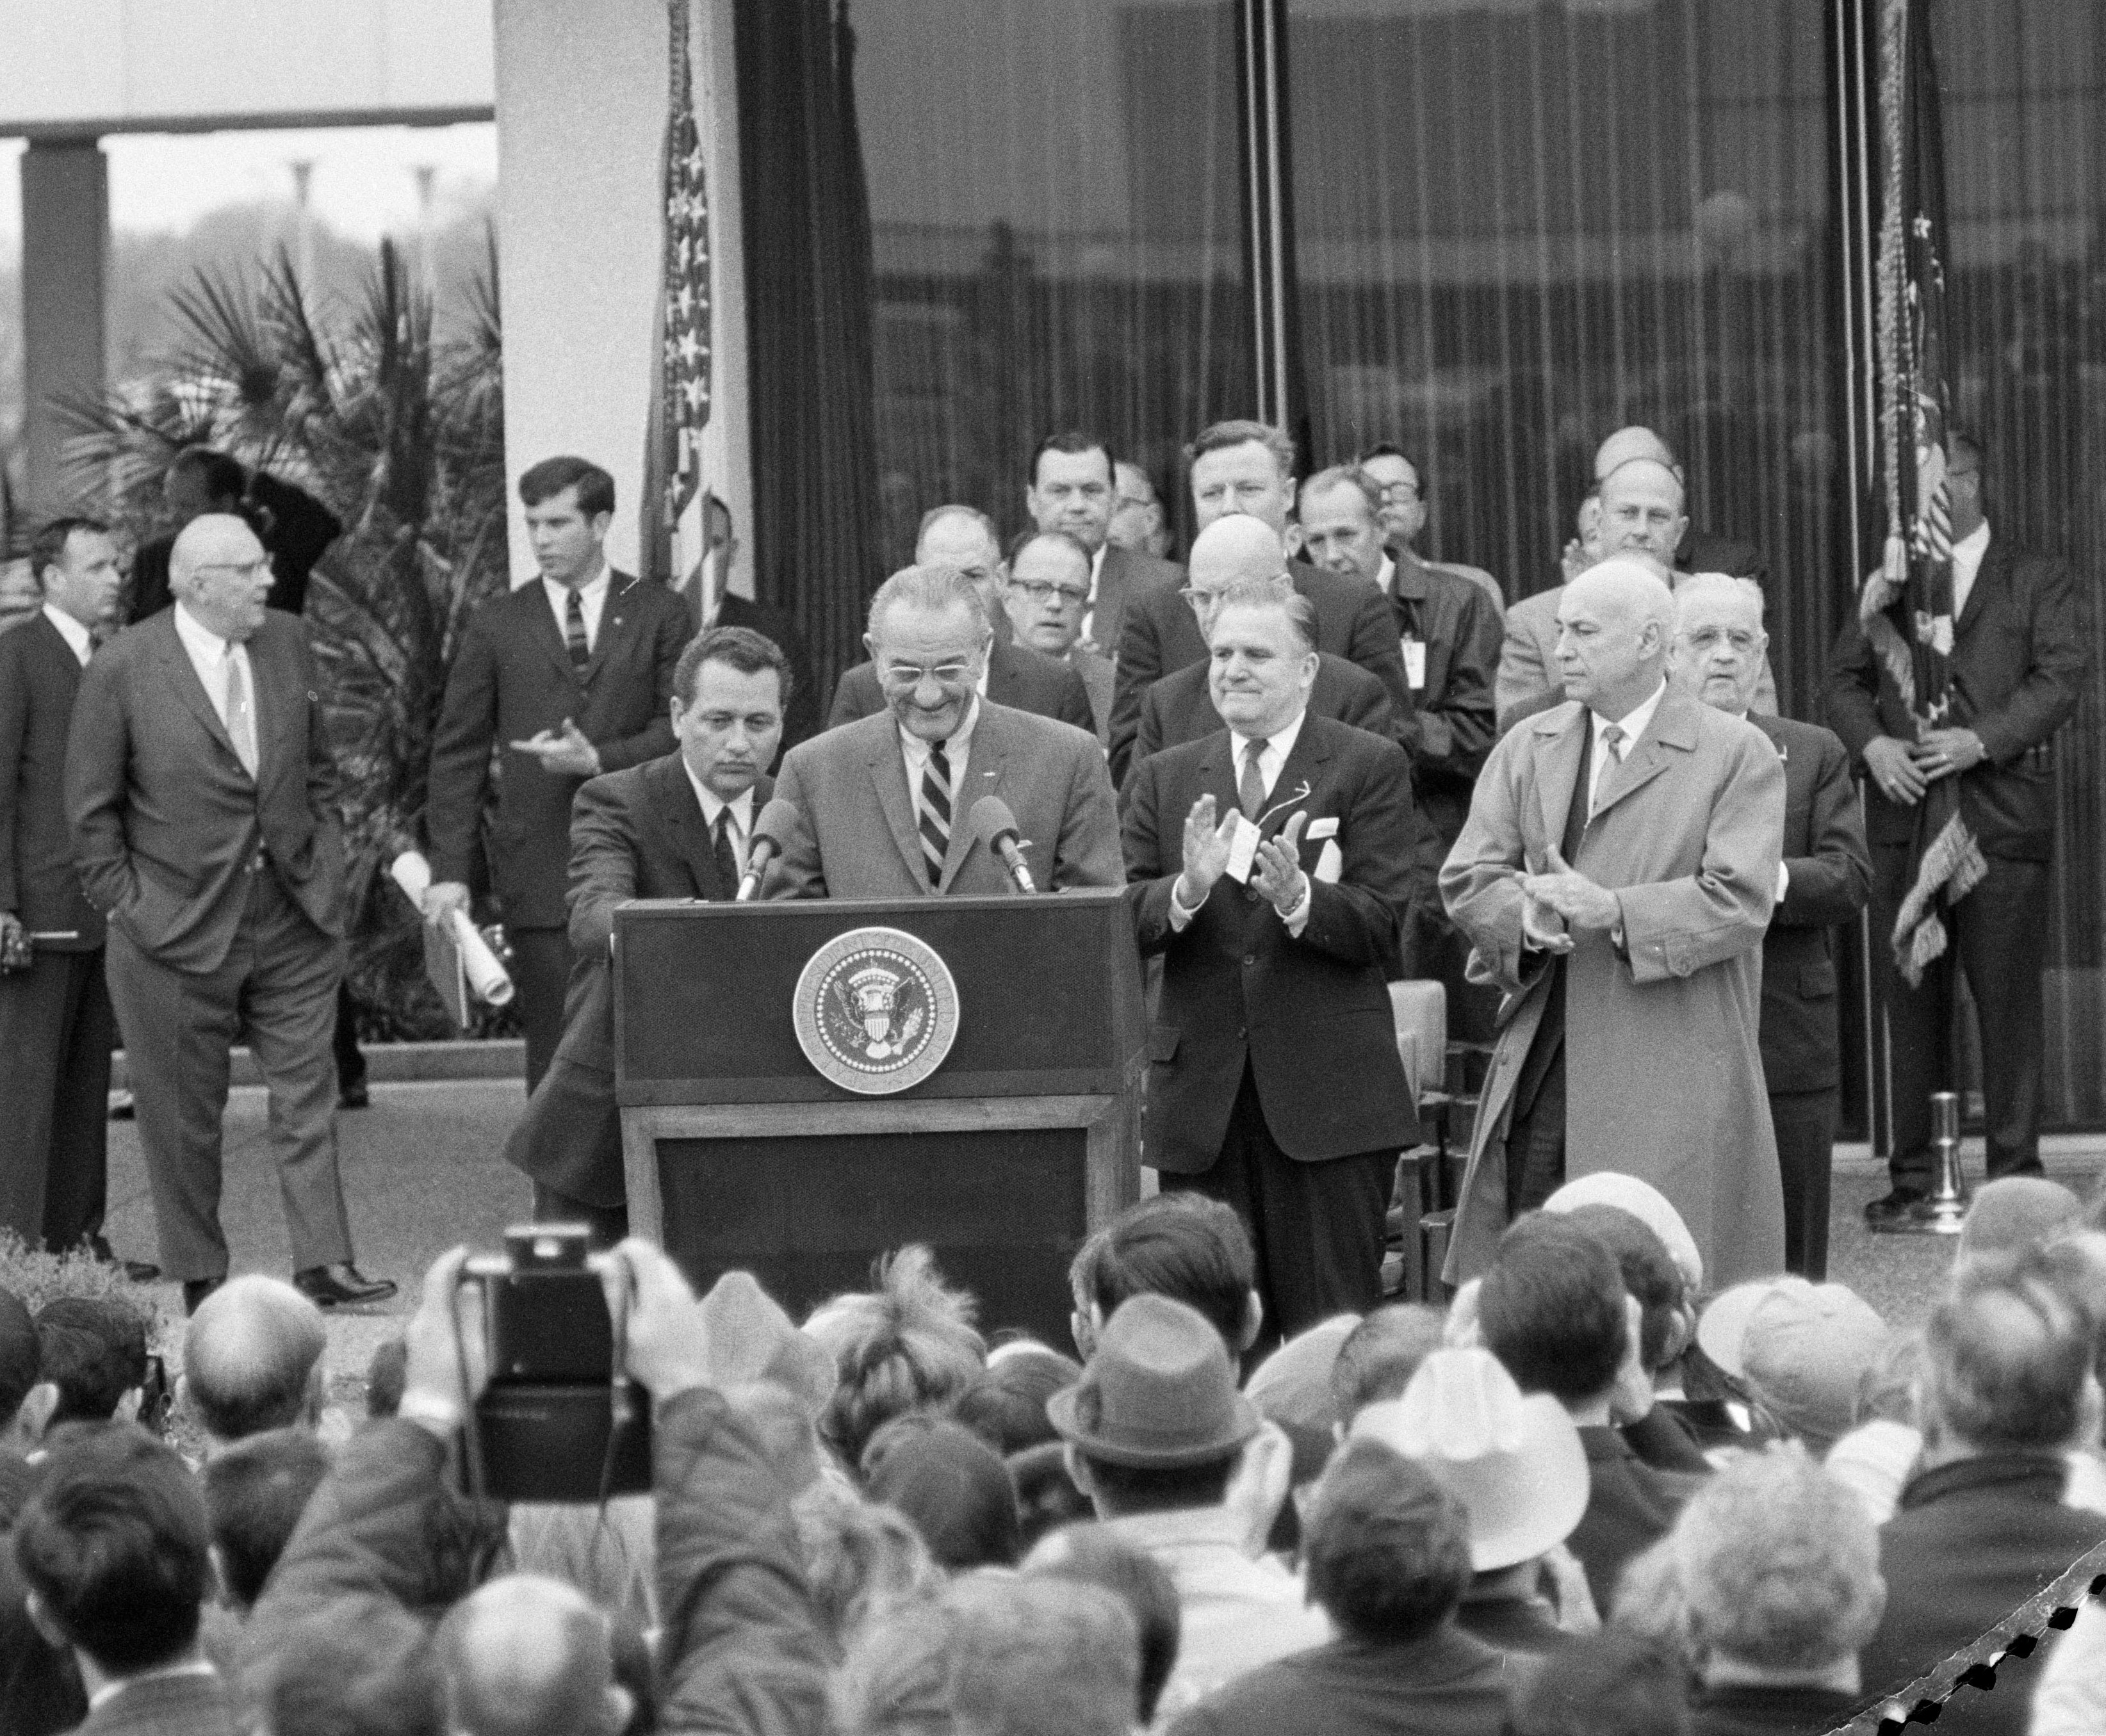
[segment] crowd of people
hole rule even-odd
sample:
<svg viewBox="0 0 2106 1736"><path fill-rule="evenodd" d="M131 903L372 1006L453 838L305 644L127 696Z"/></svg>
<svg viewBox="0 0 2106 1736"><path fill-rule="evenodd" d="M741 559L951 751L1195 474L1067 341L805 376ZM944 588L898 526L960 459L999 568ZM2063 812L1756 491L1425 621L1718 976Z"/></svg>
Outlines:
<svg viewBox="0 0 2106 1736"><path fill-rule="evenodd" d="M898 1250L864 1291L823 1302L800 1325L742 1272L697 1296L669 1255L638 1239L613 1251L606 1291L622 1323L605 1394L650 1407L650 1491L594 1501L504 1503L476 1492L489 1345L464 1248L434 1264L405 1332L375 1353L356 1421L332 1407L322 1310L289 1282L252 1273L221 1286L186 1322L175 1394L158 1391L140 1317L119 1302L0 1303L0 1725L17 1736L69 1730L326 1736L637 1736L652 1730L846 1736L1440 1732L1441 1736L1815 1736L1900 1697L2106 1543L2099 1366L2106 1331L2106 1206L2032 1177L1987 1184L1926 1318L1889 1324L1848 1289L1781 1273L1714 1291L1688 1227L1647 1183L1607 1173L1571 1182L1504 1231L1489 1267L1445 1306L1402 1302L1326 1319L1260 1357L1257 1251L1236 1211L1191 1192L1145 1199L1091 1235L1070 1268L1073 1349L981 1327L924 1247ZM2106 1617L2086 1604L2075 1626L1955 1689L1939 1722L1963 1733L2078 1736L2106 1716Z"/></svg>

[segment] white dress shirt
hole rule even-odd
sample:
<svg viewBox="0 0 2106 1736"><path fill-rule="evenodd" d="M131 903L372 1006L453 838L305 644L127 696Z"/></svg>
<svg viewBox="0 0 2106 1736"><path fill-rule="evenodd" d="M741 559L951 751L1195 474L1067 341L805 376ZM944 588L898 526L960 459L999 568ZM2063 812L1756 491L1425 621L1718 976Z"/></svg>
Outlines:
<svg viewBox="0 0 2106 1736"><path fill-rule="evenodd" d="M1953 602L1952 616L1956 624L1965 609L1990 542L1991 529L1986 518L1972 533L1951 545L1951 565Z"/></svg>
<svg viewBox="0 0 2106 1736"><path fill-rule="evenodd" d="M1381 568L1376 578L1377 589L1386 597L1393 597L1396 568L1396 564L1393 557L1385 551Z"/></svg>
<svg viewBox="0 0 2106 1736"><path fill-rule="evenodd" d="M175 624L181 642L217 715L231 737L232 727L227 714L227 687L229 664L239 664L244 675L259 751L265 727L252 664L244 642L228 641L211 632L190 614L184 600L177 599L173 606Z"/></svg>
<svg viewBox="0 0 2106 1736"><path fill-rule="evenodd" d="M48 602L43 605L43 612L63 637L81 664L85 667L90 660L93 647L90 630L70 614Z"/></svg>
<svg viewBox="0 0 2106 1736"><path fill-rule="evenodd" d="M576 589L580 602L589 651L597 647L600 620L610 588L611 570L603 560L594 578ZM572 588L544 577L541 582L553 612L560 637L567 633L568 601Z"/></svg>
<svg viewBox="0 0 2106 1736"><path fill-rule="evenodd" d="M753 809L754 788L751 785L728 803L715 794L696 774L683 756L682 764L701 808L706 830L714 836L719 814L728 808L731 812L730 837L733 855L740 873L743 875L748 861L748 850L754 818Z"/></svg>
<svg viewBox="0 0 2106 1736"><path fill-rule="evenodd" d="M1268 804L1271 804L1279 776L1308 716L1305 709L1279 731L1266 737L1257 763ZM1313 895L1309 877L1304 874L1302 895L1295 906L1281 918L1290 933L1298 937L1309 920ZM1249 745L1258 738L1230 729L1232 772L1239 782ZM1187 908L1178 896L1176 883L1173 881L1169 919L1172 932L1182 932L1197 913L1197 907ZM1291 808L1294 799L1291 792L1285 792L1279 804Z"/></svg>

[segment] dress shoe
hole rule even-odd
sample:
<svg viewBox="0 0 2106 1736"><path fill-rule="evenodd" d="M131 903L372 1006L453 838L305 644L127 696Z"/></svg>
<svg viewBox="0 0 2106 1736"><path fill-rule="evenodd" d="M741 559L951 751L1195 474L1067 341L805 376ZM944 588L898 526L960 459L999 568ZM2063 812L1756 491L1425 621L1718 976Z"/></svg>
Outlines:
<svg viewBox="0 0 2106 1736"><path fill-rule="evenodd" d="M397 1286L394 1280L367 1278L350 1262L307 1268L295 1273L292 1281L298 1290L325 1309L343 1305L370 1304L383 1301L397 1295Z"/></svg>
<svg viewBox="0 0 2106 1736"><path fill-rule="evenodd" d="M92 1233L84 1239L90 1255L101 1264L121 1269L128 1281L137 1283L147 1283L157 1281L160 1276L160 1268L152 1263L119 1258L106 1238L99 1233Z"/></svg>
<svg viewBox="0 0 2106 1736"><path fill-rule="evenodd" d="M225 1279L224 1275L217 1277L187 1281L183 1283L184 1307L186 1316L193 1314L206 1299L223 1285Z"/></svg>
<svg viewBox="0 0 2106 1736"><path fill-rule="evenodd" d="M113 1094L108 1113L110 1121L131 1121L136 1120L136 1108L133 1094L127 1089Z"/></svg>
<svg viewBox="0 0 2106 1736"><path fill-rule="evenodd" d="M1864 1210L1864 1219L1868 1226L1876 1227L1893 1223L1908 1217L1915 1208L1927 1197L1924 1189L1896 1187L1887 1195L1868 1203Z"/></svg>
<svg viewBox="0 0 2106 1736"><path fill-rule="evenodd" d="M338 1107L343 1110L356 1110L369 1107L370 1100L369 1088L364 1080L343 1087L339 1093Z"/></svg>

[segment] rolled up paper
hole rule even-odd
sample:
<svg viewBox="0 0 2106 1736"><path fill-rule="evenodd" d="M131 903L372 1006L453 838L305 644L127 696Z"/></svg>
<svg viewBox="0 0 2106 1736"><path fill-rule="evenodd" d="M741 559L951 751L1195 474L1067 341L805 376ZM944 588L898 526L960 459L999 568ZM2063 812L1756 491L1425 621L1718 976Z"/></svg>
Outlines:
<svg viewBox="0 0 2106 1736"><path fill-rule="evenodd" d="M410 850L400 853L390 865L390 876L412 902L421 909L424 893L433 882L428 860L419 851Z"/></svg>
<svg viewBox="0 0 2106 1736"><path fill-rule="evenodd" d="M503 1007L513 997L514 986L504 968L465 912L457 910L450 912L452 929L469 986L475 994L491 1007Z"/></svg>

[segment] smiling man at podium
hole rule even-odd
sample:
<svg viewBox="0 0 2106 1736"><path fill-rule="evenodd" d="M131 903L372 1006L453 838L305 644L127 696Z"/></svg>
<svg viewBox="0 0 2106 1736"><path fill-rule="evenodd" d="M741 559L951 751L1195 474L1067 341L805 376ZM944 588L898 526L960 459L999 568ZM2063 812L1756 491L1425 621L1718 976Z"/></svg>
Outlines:
<svg viewBox="0 0 2106 1736"><path fill-rule="evenodd" d="M1029 852L1029 874L1041 889L1119 886L1124 880L1113 793L1102 752L1094 736L1075 727L992 703L984 697L991 624L984 602L963 574L946 566L906 567L887 579L872 600L866 641L886 699L886 709L804 742L786 757L776 794L798 812L764 884L766 897L883 899L944 894L1003 895L1014 889L1010 871L975 829L975 804L991 797L1005 804Z"/></svg>

